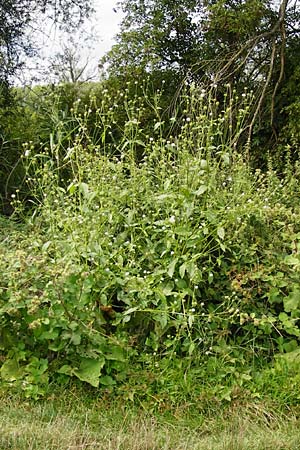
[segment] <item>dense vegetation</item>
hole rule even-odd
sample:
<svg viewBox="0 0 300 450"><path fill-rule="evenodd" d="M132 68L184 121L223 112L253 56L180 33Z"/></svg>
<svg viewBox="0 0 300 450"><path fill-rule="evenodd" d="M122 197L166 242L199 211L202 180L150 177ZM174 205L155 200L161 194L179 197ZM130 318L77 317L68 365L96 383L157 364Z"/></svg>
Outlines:
<svg viewBox="0 0 300 450"><path fill-rule="evenodd" d="M106 78L96 83L74 83L9 89L10 97L1 110L1 148L0 159L2 214L0 218L0 336L1 386L12 388L36 399L50 391L52 384L66 386L79 380L106 394L116 393L127 400L147 399L148 404L172 405L189 400L203 411L220 402L243 401L275 395L280 404L297 405L299 384L300 240L299 92L299 62L295 59L299 41L296 31L298 11L283 1L277 14L268 2L203 2L206 11L198 11L199 2L181 3L180 11L167 9L175 2L143 2L145 10L139 8L139 2L123 2L127 13L117 47L105 58L110 65ZM115 58L127 41L131 25L138 37L144 34L156 46L152 55L128 62L125 74ZM158 32L165 16L180 28L192 24L189 34L164 46L166 36ZM220 45L233 64L222 72L222 66L204 65L216 59ZM210 23L201 36L196 34L195 14L202 13ZM168 58L156 60L159 48L179 57L167 65ZM243 27L236 30L235 12L244 17ZM132 56L137 49L133 46L143 41L132 39ZM189 48L190 38L197 39L193 46L194 56ZM158 16L148 14L147 6L159 12ZM203 59L195 69L195 60L201 52ZM226 4L229 8L223 18L220 8ZM251 79L249 69L256 65ZM269 57L269 38L273 44ZM137 18L142 27L135 28ZM253 41L257 34L262 41Z"/></svg>

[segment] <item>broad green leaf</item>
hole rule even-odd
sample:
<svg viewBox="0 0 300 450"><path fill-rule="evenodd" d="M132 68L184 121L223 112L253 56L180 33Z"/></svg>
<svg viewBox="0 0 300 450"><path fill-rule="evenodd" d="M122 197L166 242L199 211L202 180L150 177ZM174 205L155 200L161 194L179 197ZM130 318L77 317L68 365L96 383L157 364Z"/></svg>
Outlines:
<svg viewBox="0 0 300 450"><path fill-rule="evenodd" d="M68 187L67 190L71 195L74 194L75 190L76 192L77 186L77 185L72 182Z"/></svg>
<svg viewBox="0 0 300 450"><path fill-rule="evenodd" d="M87 184L83 182L82 181L79 185L79 189L81 193L82 193L84 197L88 199L89 197L89 188L88 184Z"/></svg>
<svg viewBox="0 0 300 450"><path fill-rule="evenodd" d="M296 290L292 292L283 300L284 305L284 309L286 312L290 312L294 311L298 309L300 304L300 291L298 290Z"/></svg>
<svg viewBox="0 0 300 450"><path fill-rule="evenodd" d="M77 333L72 333L70 341L70 343L74 344L75 346L80 345L81 341L81 334Z"/></svg>
<svg viewBox="0 0 300 450"><path fill-rule="evenodd" d="M47 241L47 242L43 244L42 248L42 252L46 252L52 243L51 241Z"/></svg>
<svg viewBox="0 0 300 450"><path fill-rule="evenodd" d="M172 295L174 286L174 283L172 281L168 281L170 282L163 283L159 286L165 296L167 296Z"/></svg>
<svg viewBox="0 0 300 450"><path fill-rule="evenodd" d="M123 315L126 316L124 315L129 315L138 310L140 308L136 306L136 307L129 308L128 310L124 311Z"/></svg>
<svg viewBox="0 0 300 450"><path fill-rule="evenodd" d="M163 329L167 326L168 322L168 318L167 314L162 313L160 314L155 317L155 321L159 323L162 329Z"/></svg>
<svg viewBox="0 0 300 450"><path fill-rule="evenodd" d="M23 371L20 367L17 360L15 359L11 359L4 362L0 370L1 376L3 380L8 381L14 381L22 377L23 373Z"/></svg>
<svg viewBox="0 0 300 450"><path fill-rule="evenodd" d="M222 157L224 164L228 166L230 163L230 155L227 153L223 153L221 157Z"/></svg>
<svg viewBox="0 0 300 450"><path fill-rule="evenodd" d="M105 359L103 358L96 360L95 359L83 358L80 365L79 369L73 369L73 374L82 381L84 381L88 383L94 387L99 387L99 378L101 373L101 369L102 369L105 363Z"/></svg>
<svg viewBox="0 0 300 450"><path fill-rule="evenodd" d="M57 373L63 374L71 376L73 374L73 370L71 366L69 365L64 365L59 369L58 368Z"/></svg>
<svg viewBox="0 0 300 450"><path fill-rule="evenodd" d="M271 287L271 288L268 294L268 298L270 303L281 303L282 301L282 296L280 295L280 291L275 287Z"/></svg>
<svg viewBox="0 0 300 450"><path fill-rule="evenodd" d="M99 381L101 385L106 386L112 386L116 384L116 382L111 376L107 375L106 375L102 377L101 377Z"/></svg>
<svg viewBox="0 0 300 450"><path fill-rule="evenodd" d="M196 346L194 342L191 342L189 346L188 352L190 356L191 356L194 351Z"/></svg>
<svg viewBox="0 0 300 450"><path fill-rule="evenodd" d="M106 355L106 359L108 360L112 360L121 362L125 362L125 358L123 349L121 347L117 346L113 346L111 345L109 353Z"/></svg>
<svg viewBox="0 0 300 450"><path fill-rule="evenodd" d="M191 261L186 264L186 269L191 279L193 278L197 270L197 267L195 263Z"/></svg>
<svg viewBox="0 0 300 450"><path fill-rule="evenodd" d="M135 142L136 144L141 146L146 147L146 145L143 141L139 140L135 140Z"/></svg>
<svg viewBox="0 0 300 450"><path fill-rule="evenodd" d="M168 267L168 268L167 272L170 278L172 278L173 277L177 262L178 262L178 259L174 259L170 264Z"/></svg>
<svg viewBox="0 0 300 450"><path fill-rule="evenodd" d="M285 262L286 264L295 266L295 268L299 268L300 266L300 259L295 256L291 255L290 255L285 258Z"/></svg>
<svg viewBox="0 0 300 450"><path fill-rule="evenodd" d="M286 353L287 352L292 352L296 350L299 352L298 344L296 340L294 339L288 342L283 343L283 347Z"/></svg>
<svg viewBox="0 0 300 450"><path fill-rule="evenodd" d="M159 128L165 123L163 122L159 122L155 123L154 127L154 131L155 131Z"/></svg>

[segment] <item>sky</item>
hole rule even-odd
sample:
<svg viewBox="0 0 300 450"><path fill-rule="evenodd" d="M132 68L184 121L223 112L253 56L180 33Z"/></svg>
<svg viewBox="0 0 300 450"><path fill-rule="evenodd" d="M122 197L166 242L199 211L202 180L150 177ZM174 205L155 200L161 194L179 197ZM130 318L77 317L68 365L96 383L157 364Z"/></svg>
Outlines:
<svg viewBox="0 0 300 450"><path fill-rule="evenodd" d="M114 10L117 5L117 0L94 0L96 12L94 21L96 26L97 31L99 34L99 40L97 46L97 50L102 57L106 51L109 50L113 43L113 38L119 30L119 25L122 18L122 15L120 11L116 13Z"/></svg>
<svg viewBox="0 0 300 450"><path fill-rule="evenodd" d="M94 75L94 79L97 79L97 69L99 60L111 47L114 43L114 37L118 33L120 23L122 19L122 12L117 9L118 0L93 0L93 5L95 12L90 19L86 21L77 33L73 33L71 37L78 43L78 48L83 64L88 60L89 62L89 72ZM35 59L30 58L26 63L26 70L20 74L20 78L18 84L29 83L36 78L36 82L49 82L49 75L47 71L50 57L51 58L62 49L64 45L69 45L70 37L62 33L48 22L41 18L35 30L31 31L32 35L28 34L31 40L32 36L40 48L40 56ZM88 39L86 46L84 39L91 35L94 39Z"/></svg>

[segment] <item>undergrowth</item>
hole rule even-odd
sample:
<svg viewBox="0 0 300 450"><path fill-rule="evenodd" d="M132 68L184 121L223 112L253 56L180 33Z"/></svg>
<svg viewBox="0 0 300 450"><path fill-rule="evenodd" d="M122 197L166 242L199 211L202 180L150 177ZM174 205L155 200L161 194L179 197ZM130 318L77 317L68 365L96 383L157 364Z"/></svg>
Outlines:
<svg viewBox="0 0 300 450"><path fill-rule="evenodd" d="M227 100L222 112L210 93L198 92L195 88L183 101L183 116L163 120L158 106L154 103L157 118L153 126L153 136L145 135L140 127L138 103L123 105L129 118L113 151L106 151L104 134L102 146L89 140L85 125L90 109L78 117L79 129L68 149L51 138L49 146L38 148L25 143L23 157L28 195L25 204L17 191L13 196L15 215L24 225L3 232L0 255L1 380L7 386L21 388L27 396L36 398L47 393L52 381L64 385L73 377L105 391L116 392L131 400L136 397L174 403L188 398L206 403L258 397L279 390L282 371L296 371L299 339L300 283L299 167L287 167L286 173L277 174L271 164L266 174L251 168L242 152L235 149L243 132L251 95ZM292 391L287 384L283 402L297 402L298 377ZM96 111L99 123L112 119L102 108ZM168 140L163 135L164 125L171 129Z"/></svg>

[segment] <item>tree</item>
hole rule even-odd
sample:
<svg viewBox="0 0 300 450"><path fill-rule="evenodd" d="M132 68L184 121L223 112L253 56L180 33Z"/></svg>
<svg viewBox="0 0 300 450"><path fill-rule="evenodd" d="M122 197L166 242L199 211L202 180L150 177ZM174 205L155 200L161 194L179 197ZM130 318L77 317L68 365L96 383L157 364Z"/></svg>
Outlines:
<svg viewBox="0 0 300 450"><path fill-rule="evenodd" d="M39 15L42 15L49 20L57 23L60 27L67 28L73 27L82 21L85 16L89 15L92 10L90 0L6 0L1 2L0 9L0 86L2 91L7 88L16 72L22 65L22 59L24 55L32 55L36 50L32 42L29 41L27 32L29 27L33 27Z"/></svg>
<svg viewBox="0 0 300 450"><path fill-rule="evenodd" d="M291 49L300 48L299 35L300 12L296 2L292 0L271 1L267 0L184 0L180 2L173 0L122 0L121 5L125 14L116 43L103 60L109 74L128 77L141 71L150 73L159 70L171 69L179 79L193 80L204 84L218 86L217 94L221 99L225 84L242 91L245 86L254 91L255 99L252 114L248 126L248 141L255 132L265 136L265 142L274 142L283 124L281 111L282 97L287 81L287 76L291 77L290 68L292 58L294 70L300 63L296 63Z"/></svg>
<svg viewBox="0 0 300 450"><path fill-rule="evenodd" d="M97 74L97 66L93 63L91 55L95 38L95 32L87 33L84 30L80 32L80 36L73 36L69 37L68 42L63 44L60 50L50 59L49 70L49 78L51 82L66 83L82 83L91 81L95 79Z"/></svg>
<svg viewBox="0 0 300 450"><path fill-rule="evenodd" d="M129 73L137 68L148 71L165 69L186 70L194 64L199 56L199 45L201 41L198 31L198 25L194 18L199 8L197 0L184 0L180 2L172 0L125 0L120 4L125 15L121 25L121 30L117 38L117 44L113 46L111 50L103 60L103 64L108 63L110 71L116 74Z"/></svg>

